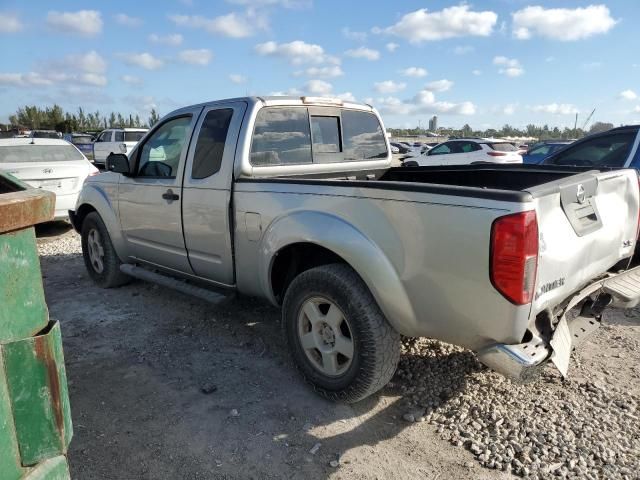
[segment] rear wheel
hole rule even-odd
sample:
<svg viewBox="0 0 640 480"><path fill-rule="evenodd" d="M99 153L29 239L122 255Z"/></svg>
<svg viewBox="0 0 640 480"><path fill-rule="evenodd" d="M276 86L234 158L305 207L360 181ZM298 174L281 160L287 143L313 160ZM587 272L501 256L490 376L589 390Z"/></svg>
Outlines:
<svg viewBox="0 0 640 480"><path fill-rule="evenodd" d="M119 259L112 244L107 229L97 211L87 214L82 224L82 230L81 235L83 256L86 268L89 274L96 284L104 288L110 288L122 285L130 281L130 277L120 271L120 266L122 263Z"/></svg>
<svg viewBox="0 0 640 480"><path fill-rule="evenodd" d="M348 265L332 264L307 270L295 278L287 290L283 306L283 325L293 359L306 381L310 383L318 393L327 398L351 403L358 401L380 390L391 378L395 372L400 355L400 336L388 323L362 279Z"/></svg>

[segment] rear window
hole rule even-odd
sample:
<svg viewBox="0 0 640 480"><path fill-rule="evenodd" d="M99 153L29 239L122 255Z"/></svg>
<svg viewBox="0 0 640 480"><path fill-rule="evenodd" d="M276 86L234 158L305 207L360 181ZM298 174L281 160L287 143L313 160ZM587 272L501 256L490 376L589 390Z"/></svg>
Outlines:
<svg viewBox="0 0 640 480"><path fill-rule="evenodd" d="M290 164L306 164L312 162L311 151L311 138L307 108L263 108L258 113L256 120L252 142L250 158L252 164L258 166Z"/></svg>
<svg viewBox="0 0 640 480"><path fill-rule="evenodd" d="M370 113L352 110L345 110L341 111L343 128L344 159L348 161L352 161L385 158L388 154L386 140L381 126L376 116Z"/></svg>
<svg viewBox="0 0 640 480"><path fill-rule="evenodd" d="M518 150L515 146L510 143L503 142L505 143L492 143L488 144L492 149L496 151L507 152L516 151Z"/></svg>
<svg viewBox="0 0 640 480"><path fill-rule="evenodd" d="M84 160L83 156L75 147L68 145L24 145L0 147L0 163L54 162L57 161L69 161Z"/></svg>
<svg viewBox="0 0 640 480"><path fill-rule="evenodd" d="M124 134L124 141L127 142L137 142L141 140L146 133L146 132L125 131Z"/></svg>

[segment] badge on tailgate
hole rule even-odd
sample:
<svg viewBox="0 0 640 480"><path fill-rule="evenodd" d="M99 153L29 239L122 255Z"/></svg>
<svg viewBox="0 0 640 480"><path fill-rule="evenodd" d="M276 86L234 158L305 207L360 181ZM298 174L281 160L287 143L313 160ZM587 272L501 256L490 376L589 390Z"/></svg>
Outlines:
<svg viewBox="0 0 640 480"><path fill-rule="evenodd" d="M577 235L581 237L599 229L603 225L595 201L595 197L598 185L598 179L594 176L581 176L579 180L574 183L560 186L560 196L562 209Z"/></svg>

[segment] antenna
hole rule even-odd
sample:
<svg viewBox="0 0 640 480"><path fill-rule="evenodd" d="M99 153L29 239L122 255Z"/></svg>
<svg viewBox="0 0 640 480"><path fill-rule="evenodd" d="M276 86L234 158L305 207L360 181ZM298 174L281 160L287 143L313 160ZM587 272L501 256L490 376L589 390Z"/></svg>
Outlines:
<svg viewBox="0 0 640 480"><path fill-rule="evenodd" d="M586 126L592 117L596 109L595 107L585 121L582 127L582 130L584 130Z"/></svg>

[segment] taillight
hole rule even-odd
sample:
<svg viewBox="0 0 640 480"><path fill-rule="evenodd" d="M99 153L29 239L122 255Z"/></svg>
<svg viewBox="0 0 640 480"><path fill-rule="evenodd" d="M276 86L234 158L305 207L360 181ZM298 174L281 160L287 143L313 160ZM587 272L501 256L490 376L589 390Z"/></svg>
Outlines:
<svg viewBox="0 0 640 480"><path fill-rule="evenodd" d="M487 152L488 155L494 157L505 156L506 154L507 153L496 151L491 151Z"/></svg>
<svg viewBox="0 0 640 480"><path fill-rule="evenodd" d="M491 245L490 276L492 284L503 296L513 303L519 305L530 303L533 299L536 275L538 255L538 231L537 220L535 211L527 211L497 218L493 223L491 231Z"/></svg>

